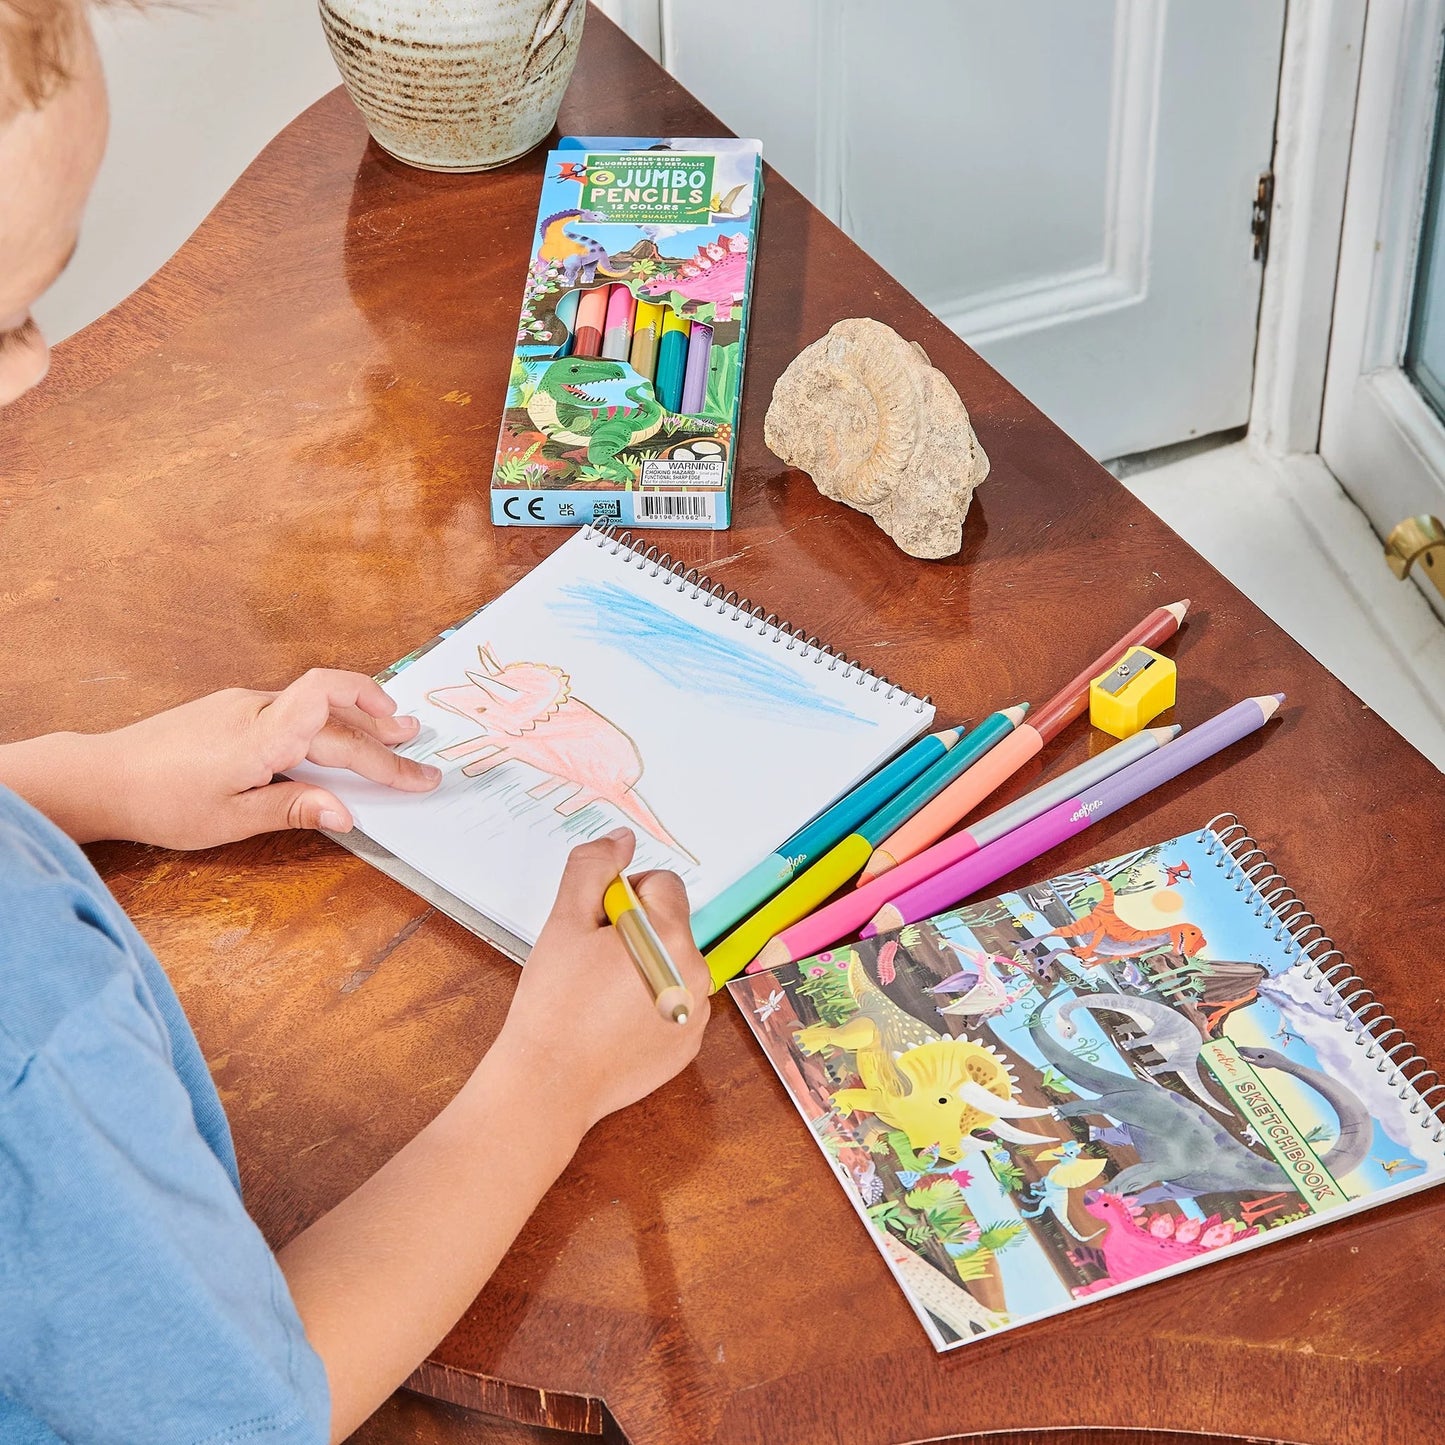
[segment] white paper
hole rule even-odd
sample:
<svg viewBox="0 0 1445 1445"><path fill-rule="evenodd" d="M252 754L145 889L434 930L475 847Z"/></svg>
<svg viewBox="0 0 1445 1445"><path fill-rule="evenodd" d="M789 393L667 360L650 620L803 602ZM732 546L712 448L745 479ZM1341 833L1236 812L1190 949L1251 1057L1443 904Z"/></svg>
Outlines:
<svg viewBox="0 0 1445 1445"><path fill-rule="evenodd" d="M431 795L402 794L337 771L304 766L291 774L326 785L347 803L363 833L530 944L543 924L570 848L624 823L639 839L632 871L665 866L682 875L696 910L931 722L933 708L738 614L596 533L584 529L476 617L416 659L384 685L403 712L417 715L423 728L405 753L443 768L444 780ZM482 710L466 718L442 706L436 695L460 705L476 702ZM554 711L528 728L539 699L549 698ZM448 760L437 754L474 741L475 750Z"/></svg>

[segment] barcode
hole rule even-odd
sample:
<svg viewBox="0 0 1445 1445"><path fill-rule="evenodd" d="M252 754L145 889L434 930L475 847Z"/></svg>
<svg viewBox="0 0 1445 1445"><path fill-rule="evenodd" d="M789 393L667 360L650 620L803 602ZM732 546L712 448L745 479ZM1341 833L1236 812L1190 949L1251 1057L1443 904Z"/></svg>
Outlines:
<svg viewBox="0 0 1445 1445"><path fill-rule="evenodd" d="M674 521L701 521L712 522L715 518L715 498L713 494L661 493L638 492L636 496L636 516L637 520Z"/></svg>

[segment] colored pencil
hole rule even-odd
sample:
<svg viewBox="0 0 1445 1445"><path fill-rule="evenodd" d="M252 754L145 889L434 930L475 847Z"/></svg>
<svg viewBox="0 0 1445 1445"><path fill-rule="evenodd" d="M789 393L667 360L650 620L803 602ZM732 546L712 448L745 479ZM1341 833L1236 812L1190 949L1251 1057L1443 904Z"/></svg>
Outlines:
<svg viewBox="0 0 1445 1445"><path fill-rule="evenodd" d="M973 771L966 773L894 835L880 842L858 882L865 884L939 840L1040 749L1087 709L1089 682L1110 669L1133 645L1154 646L1175 634L1190 604L1187 599L1157 608L1062 689Z"/></svg>
<svg viewBox="0 0 1445 1445"><path fill-rule="evenodd" d="M674 413L680 409L688 339L691 323L667 307L664 311L658 349L655 391L658 400L665 409Z"/></svg>
<svg viewBox="0 0 1445 1445"><path fill-rule="evenodd" d="M558 352L558 356L570 355L575 342L575 331L577 310L580 299L580 293L574 290L565 293L558 300L555 307L556 319L565 329L565 340Z"/></svg>
<svg viewBox="0 0 1445 1445"><path fill-rule="evenodd" d="M1025 709L1017 706L991 715L965 736L945 755L815 862L705 954L715 987L740 973L774 934L805 916L857 873L867 860L877 840L893 830L907 816L1016 727Z"/></svg>
<svg viewBox="0 0 1445 1445"><path fill-rule="evenodd" d="M796 876L950 750L964 734L963 728L951 728L922 738L858 784L825 811L786 840L775 851L691 917L692 935L700 948L707 948L732 926L758 908Z"/></svg>
<svg viewBox="0 0 1445 1445"><path fill-rule="evenodd" d="M747 971L757 972L821 952L865 924L883 905L901 893L968 856L1076 794L1082 792L1150 754L1179 733L1178 725L1142 730L984 818L964 832L953 834L868 884L851 891L777 935L765 945Z"/></svg>
<svg viewBox="0 0 1445 1445"><path fill-rule="evenodd" d="M578 302L572 354L579 357L591 358L600 356L606 315L609 287L598 287L583 293Z"/></svg>
<svg viewBox="0 0 1445 1445"><path fill-rule="evenodd" d="M656 376L658 340L660 334L663 308L660 304L638 299L634 312L632 345L629 360L633 369L650 381Z"/></svg>
<svg viewBox="0 0 1445 1445"><path fill-rule="evenodd" d="M635 299L629 288L622 284L616 284L611 287L607 297L601 355L609 359L627 361L631 351L635 304Z"/></svg>
<svg viewBox="0 0 1445 1445"><path fill-rule="evenodd" d="M658 935L630 881L620 874L605 890L603 904L606 915L619 934L628 953L652 996L658 1011L663 1017L683 1025L694 1010L694 1001L675 964Z"/></svg>
<svg viewBox="0 0 1445 1445"><path fill-rule="evenodd" d="M700 413L704 404L709 367L713 332L712 326L695 322L691 327L686 358L680 410L685 414L694 415Z"/></svg>
<svg viewBox="0 0 1445 1445"><path fill-rule="evenodd" d="M1070 798L970 856L899 895L880 910L860 936L894 930L952 907L1016 868L1036 858L1264 725L1284 699L1282 694L1245 699L1094 787Z"/></svg>

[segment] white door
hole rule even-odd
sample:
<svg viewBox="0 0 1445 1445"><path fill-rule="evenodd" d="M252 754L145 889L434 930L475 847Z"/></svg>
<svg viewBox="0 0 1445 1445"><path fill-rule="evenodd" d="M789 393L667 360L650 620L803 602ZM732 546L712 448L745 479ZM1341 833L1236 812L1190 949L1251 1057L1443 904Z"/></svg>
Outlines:
<svg viewBox="0 0 1445 1445"><path fill-rule="evenodd" d="M1367 12L1320 443L1322 457L1383 538L1404 518L1426 513L1445 520L1445 207L1445 151L1437 134L1441 37L1445 24L1445 0L1370 0ZM1430 602L1445 617L1445 599L1426 579L1423 563L1415 572ZM1437 569L1445 565L1443 548L1432 557Z"/></svg>
<svg viewBox="0 0 1445 1445"><path fill-rule="evenodd" d="M733 129L763 139L766 158L1097 457L1112 457L1244 425L1249 411L1261 270L1252 253L1250 217L1259 177L1270 166L1285 0L845 0L671 0L602 0L602 4Z"/></svg>

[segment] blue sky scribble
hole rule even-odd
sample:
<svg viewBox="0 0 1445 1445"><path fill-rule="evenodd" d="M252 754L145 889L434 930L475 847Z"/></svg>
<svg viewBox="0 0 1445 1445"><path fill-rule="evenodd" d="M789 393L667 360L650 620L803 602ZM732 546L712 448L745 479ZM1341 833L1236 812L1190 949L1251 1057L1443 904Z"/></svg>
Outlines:
<svg viewBox="0 0 1445 1445"><path fill-rule="evenodd" d="M710 693L721 702L736 701L783 721L828 725L844 722L868 726L878 725L809 685L809 665L796 666L797 653L786 654L786 643L768 644L766 651L750 644L758 633L747 634L739 622L740 641L735 644L691 624L614 582L581 582L562 588L562 600L548 604L553 615L598 642L623 653L671 685ZM776 647L776 661L768 654Z"/></svg>

